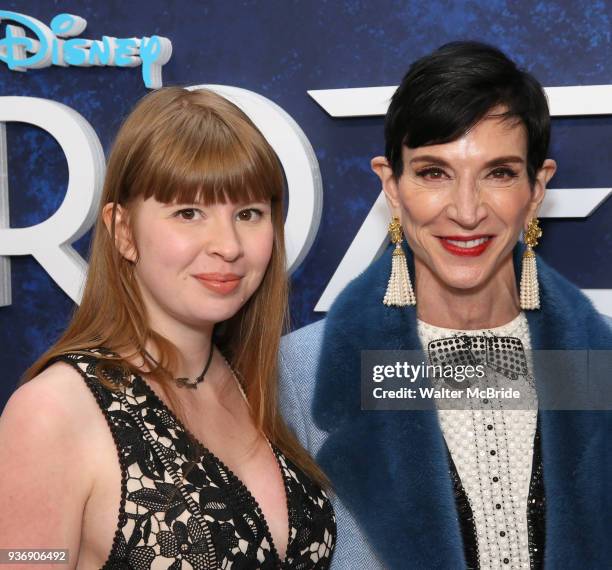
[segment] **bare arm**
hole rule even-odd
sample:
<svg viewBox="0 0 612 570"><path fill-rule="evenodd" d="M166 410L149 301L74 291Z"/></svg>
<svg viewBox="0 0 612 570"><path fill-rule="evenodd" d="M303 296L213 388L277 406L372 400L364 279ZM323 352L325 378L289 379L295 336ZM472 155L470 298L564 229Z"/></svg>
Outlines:
<svg viewBox="0 0 612 570"><path fill-rule="evenodd" d="M92 475L82 469L83 433L87 428L83 426L82 407L78 405L82 392L74 377L75 373L67 365L59 364L53 366L42 374L16 391L8 402L0 420L0 496L2 504L0 511L0 548L60 548L69 550L69 568L75 568L78 558L83 512L90 491ZM24 569L24 564L14 567Z"/></svg>

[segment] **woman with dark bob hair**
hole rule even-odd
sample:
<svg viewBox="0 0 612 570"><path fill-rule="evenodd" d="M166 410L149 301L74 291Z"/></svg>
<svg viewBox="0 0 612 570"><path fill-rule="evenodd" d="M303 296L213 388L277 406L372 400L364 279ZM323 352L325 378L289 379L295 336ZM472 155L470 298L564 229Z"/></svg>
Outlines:
<svg viewBox="0 0 612 570"><path fill-rule="evenodd" d="M591 380L570 354L612 348L612 329L583 293L533 253L542 233L536 217L556 165L547 157L551 118L541 85L496 48L471 41L448 44L413 63L391 100L385 123L385 155L371 160L391 208L390 248L338 296L325 320L289 335L281 345L283 400L288 419L330 478L336 495L338 539L333 568L447 569L452 568L608 568L611 560L610 408L581 396ZM398 374L400 363L423 367L427 374ZM610 365L600 367L609 394ZM407 351L386 360L379 351ZM375 371L385 370L394 378L372 377ZM304 410L311 413L312 423L301 419ZM559 361L569 362L570 367L554 365Z"/></svg>
<svg viewBox="0 0 612 570"><path fill-rule="evenodd" d="M70 567L155 569L280 568L328 568L335 540L335 517L323 489L327 480L282 421L277 408L277 350L286 312L287 292L283 230L283 177L279 161L264 137L238 107L211 91L164 88L145 96L122 125L111 152L82 301L64 335L25 373L25 382L11 397L0 421L0 497L0 547L67 549Z"/></svg>

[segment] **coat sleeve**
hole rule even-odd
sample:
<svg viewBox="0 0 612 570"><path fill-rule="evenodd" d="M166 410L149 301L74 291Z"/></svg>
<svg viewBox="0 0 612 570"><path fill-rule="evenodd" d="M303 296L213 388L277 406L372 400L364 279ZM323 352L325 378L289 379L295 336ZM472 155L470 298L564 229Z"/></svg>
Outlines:
<svg viewBox="0 0 612 570"><path fill-rule="evenodd" d="M321 320L284 336L282 340L279 358L279 385L280 405L283 416L288 425L295 433L303 446L315 457L325 439L326 433L317 428L312 418L312 404L325 321Z"/></svg>
<svg viewBox="0 0 612 570"><path fill-rule="evenodd" d="M307 326L283 337L279 359L279 379L281 411L289 427L293 429L302 444L315 459L327 436L327 432L320 430L315 424L312 417L312 405L325 324L325 320ZM332 491L330 495L336 516L338 532L336 546L332 559L331 570L354 570L358 569L383 570L382 564L370 547L367 540L356 521L348 510Z"/></svg>

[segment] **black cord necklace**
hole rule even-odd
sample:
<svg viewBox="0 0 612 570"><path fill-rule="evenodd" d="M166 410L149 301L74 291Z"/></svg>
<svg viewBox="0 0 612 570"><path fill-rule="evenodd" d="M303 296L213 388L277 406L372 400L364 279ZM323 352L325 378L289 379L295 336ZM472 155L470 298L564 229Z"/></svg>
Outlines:
<svg viewBox="0 0 612 570"><path fill-rule="evenodd" d="M186 377L173 378L179 387L185 387L193 389L197 388L198 384L202 382L205 378L205 376L209 369L211 364L214 351L213 338L211 334L211 339L209 355L206 363L200 375L196 377L193 381ZM160 366L157 360L151 356L149 352L145 349L142 349L146 355L156 366Z"/></svg>

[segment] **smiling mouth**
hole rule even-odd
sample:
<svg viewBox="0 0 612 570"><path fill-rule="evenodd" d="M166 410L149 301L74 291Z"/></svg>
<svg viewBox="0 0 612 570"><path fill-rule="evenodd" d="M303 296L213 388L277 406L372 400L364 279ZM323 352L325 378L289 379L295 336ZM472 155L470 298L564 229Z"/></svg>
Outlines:
<svg viewBox="0 0 612 570"><path fill-rule="evenodd" d="M460 256L479 256L486 250L493 240L495 236L487 235L481 235L477 236L438 236L443 247L452 254Z"/></svg>
<svg viewBox="0 0 612 570"><path fill-rule="evenodd" d="M232 293L240 284L242 277L234 274L202 274L193 276L205 287L210 290L224 295Z"/></svg>

